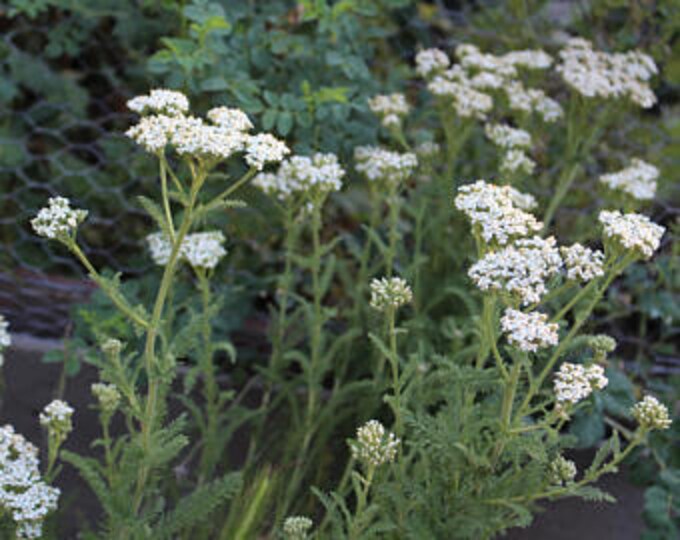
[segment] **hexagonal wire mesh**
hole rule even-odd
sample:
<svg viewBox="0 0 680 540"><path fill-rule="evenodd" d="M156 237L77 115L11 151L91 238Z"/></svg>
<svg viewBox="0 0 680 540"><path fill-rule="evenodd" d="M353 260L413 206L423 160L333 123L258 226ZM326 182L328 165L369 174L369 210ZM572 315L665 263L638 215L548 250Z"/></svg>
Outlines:
<svg viewBox="0 0 680 540"><path fill-rule="evenodd" d="M3 18L0 12L0 72L5 80L0 84L0 174L1 209L0 214L0 310L10 321L13 331L56 337L63 332L70 304L87 296L92 288L87 282L73 278L83 274L78 264L61 246L35 236L28 222L52 195L63 195L71 198L75 206L89 209L88 225L79 237L85 250L98 266L106 266L122 271L140 271L149 262L139 258L138 240L150 225L132 196L152 173L150 160L144 160L122 134L133 118L124 106L129 93L116 74L124 58L117 57L115 49L92 55L92 48L104 46L103 42L93 42L73 56L62 54L52 58L43 54L50 28L50 16L30 20L23 17Z"/></svg>

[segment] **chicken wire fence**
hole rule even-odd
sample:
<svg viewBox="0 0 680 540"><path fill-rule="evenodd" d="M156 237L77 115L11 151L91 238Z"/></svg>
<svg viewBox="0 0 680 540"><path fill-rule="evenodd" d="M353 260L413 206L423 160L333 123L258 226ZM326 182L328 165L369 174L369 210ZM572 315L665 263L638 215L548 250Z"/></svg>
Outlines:
<svg viewBox="0 0 680 540"><path fill-rule="evenodd" d="M139 239L150 226L134 197L153 175L149 162L126 141L123 133L133 118L124 105L130 93L121 79L122 69L126 60L114 47L107 49L105 31L94 32L92 40L75 55L66 50L50 50L56 40L48 41L49 32L55 31L54 16L32 19L4 16L0 7L0 186L3 201L0 213L0 310L11 322L13 331L54 337L63 332L70 305L87 297L92 287L76 277L83 274L78 264L61 245L36 237L28 222L51 196L62 194L71 197L76 206L89 209L88 226L81 231L80 238L87 253L97 264L125 272L138 272L148 263L137 256ZM68 14L62 11L57 29L69 30Z"/></svg>

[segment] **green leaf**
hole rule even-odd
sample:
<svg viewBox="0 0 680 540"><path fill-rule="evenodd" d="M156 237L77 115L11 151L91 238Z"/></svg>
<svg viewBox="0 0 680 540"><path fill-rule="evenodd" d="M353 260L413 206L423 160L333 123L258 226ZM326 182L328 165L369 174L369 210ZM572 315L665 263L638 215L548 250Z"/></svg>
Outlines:
<svg viewBox="0 0 680 540"><path fill-rule="evenodd" d="M276 121L278 113L277 109L269 109L265 111L265 112L262 118L262 126L264 130L268 131L272 129Z"/></svg>
<svg viewBox="0 0 680 540"><path fill-rule="evenodd" d="M294 121L292 113L288 111L283 111L278 115L277 122L277 131L281 136L285 136L289 133L293 126Z"/></svg>
<svg viewBox="0 0 680 540"><path fill-rule="evenodd" d="M154 532L160 538L175 538L178 533L185 531L198 524L205 519L225 501L234 497L242 487L242 480L239 473L231 473L210 483L197 488L194 492L180 500L174 509L165 517L161 521Z"/></svg>

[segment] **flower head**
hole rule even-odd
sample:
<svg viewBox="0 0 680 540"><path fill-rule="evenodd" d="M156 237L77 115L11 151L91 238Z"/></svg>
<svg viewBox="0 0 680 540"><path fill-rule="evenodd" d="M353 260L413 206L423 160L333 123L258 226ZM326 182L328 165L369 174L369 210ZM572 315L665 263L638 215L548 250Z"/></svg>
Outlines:
<svg viewBox="0 0 680 540"><path fill-rule="evenodd" d="M445 70L450 65L450 59L444 52L436 48L432 48L419 51L415 57L416 65L416 70L419 76L425 78L435 73Z"/></svg>
<svg viewBox="0 0 680 540"><path fill-rule="evenodd" d="M169 262L172 251L172 244L166 235L162 232L156 232L147 235L146 240L148 248L154 263L160 266L164 266Z"/></svg>
<svg viewBox="0 0 680 540"><path fill-rule="evenodd" d="M391 309L395 310L412 301L412 292L407 282L401 278L394 277L390 278L373 279L370 284L371 296L370 305L376 310L385 312Z"/></svg>
<svg viewBox="0 0 680 540"><path fill-rule="evenodd" d="M512 149L507 151L504 155L500 165L500 169L503 174L512 174L518 172L518 171L528 175L532 174L535 169L536 164L524 151L516 149Z"/></svg>
<svg viewBox="0 0 680 540"><path fill-rule="evenodd" d="M266 193L276 197L281 201L285 201L295 197L300 197L315 200L318 196L322 196L332 191L339 191L342 187L342 180L346 172L340 164L335 154L327 153L317 153L312 156L293 156L282 163L276 173L260 173L253 179L253 184L261 189Z"/></svg>
<svg viewBox="0 0 680 540"><path fill-rule="evenodd" d="M561 63L557 66L557 70L568 85L584 97L608 99L625 98L644 108L651 108L656 102L656 97L649 86L649 81L658 71L654 62L649 56L638 51L630 51L626 53L608 53L594 50L591 42L581 38L570 39L567 45L560 53Z"/></svg>
<svg viewBox="0 0 680 540"><path fill-rule="evenodd" d="M517 148L524 149L530 148L532 143L531 135L524 130L516 128L503 124L485 124L485 135L496 145L505 149L513 149Z"/></svg>
<svg viewBox="0 0 680 540"><path fill-rule="evenodd" d="M265 164L269 163L282 161L286 155L291 152L285 143L277 139L269 133L255 135L248 138L246 142L246 155L245 159L248 165L261 171Z"/></svg>
<svg viewBox="0 0 680 540"><path fill-rule="evenodd" d="M223 246L225 238L221 231L204 232L194 233L187 235L182 243L181 252L181 257L194 268L199 268L211 270L215 268L221 260L227 253Z"/></svg>
<svg viewBox="0 0 680 540"><path fill-rule="evenodd" d="M353 457L368 467L378 467L383 464L391 462L395 459L400 441L393 433L387 432L382 424L375 420L371 420L357 429L357 437L356 441L352 441L351 448Z"/></svg>
<svg viewBox="0 0 680 540"><path fill-rule="evenodd" d="M51 197L48 201L48 206L41 209L35 218L31 220L31 224L35 232L39 235L51 239L65 240L73 237L78 227L87 216L87 211L85 210L71 208L69 199L62 197Z"/></svg>
<svg viewBox="0 0 680 540"><path fill-rule="evenodd" d="M94 383L91 387L92 394L98 399L99 406L104 414L112 415L117 409L120 403L121 397L120 393L115 385L103 383Z"/></svg>
<svg viewBox="0 0 680 540"><path fill-rule="evenodd" d="M638 423L643 429L656 430L663 430L667 429L671 426L672 422L669 416L669 412L667 407L661 403L653 396L647 394L644 399L633 406L631 413Z"/></svg>
<svg viewBox="0 0 680 540"><path fill-rule="evenodd" d="M285 519L283 527L283 531L285 540L307 540L309 531L312 528L313 524L312 520L303 516L292 516Z"/></svg>
<svg viewBox="0 0 680 540"><path fill-rule="evenodd" d="M619 190L638 200L650 200L654 198L656 192L659 170L654 166L634 157L631 162L630 166L618 172L601 175L599 181L603 184L614 190Z"/></svg>
<svg viewBox="0 0 680 540"><path fill-rule="evenodd" d="M577 473L577 468L574 462L563 457L564 456L559 455L551 462L550 467L551 480L556 485L567 485L573 482Z"/></svg>
<svg viewBox="0 0 680 540"><path fill-rule="evenodd" d="M148 112L166 114L170 116L180 115L188 111L189 107L189 103L188 99L183 93L176 91L164 89L153 89L149 94L135 97L127 101L127 105L129 109L140 114L144 114Z"/></svg>
<svg viewBox="0 0 680 540"><path fill-rule="evenodd" d="M50 434L57 434L60 438L64 438L73 430L72 419L74 409L65 402L57 399L48 404L39 415L40 424L48 430Z"/></svg>
<svg viewBox="0 0 680 540"><path fill-rule="evenodd" d="M554 238L544 239L537 237L516 240L513 244L499 250L490 252L472 266L468 272L469 276L482 291L492 290L505 293L514 296L520 300L523 305L527 305L538 302L547 291L546 281L553 276L560 270L562 263Z"/></svg>
<svg viewBox="0 0 680 540"><path fill-rule="evenodd" d="M464 212L474 227L478 229L485 242L494 242L501 246L506 244L515 238L527 236L540 230L543 226L531 215L523 210L535 206L535 199L530 195L524 194L509 186L499 186L479 180L477 182L460 187L454 202L456 208Z"/></svg>
<svg viewBox="0 0 680 540"><path fill-rule="evenodd" d="M573 405L586 398L591 394L593 390L601 390L607 386L608 381L601 366L594 364L587 367L580 364L575 364L566 362L561 365L555 376L554 387L556 401L560 405Z"/></svg>
<svg viewBox="0 0 680 540"><path fill-rule="evenodd" d="M418 163L416 155L412 153L399 153L377 147L361 146L354 149L354 156L356 163L356 170L367 178L371 182L384 182L390 185L396 185L404 181L411 176Z"/></svg>
<svg viewBox="0 0 680 540"><path fill-rule="evenodd" d="M557 345L558 341L558 325L555 323L547 323L547 314L539 313L525 313L511 308L507 308L501 320L501 325L502 329L508 336L509 343L524 351L530 352L534 352L541 348Z"/></svg>
<svg viewBox="0 0 680 540"><path fill-rule="evenodd" d="M245 113L239 109L221 106L209 110L206 116L213 124L230 131L246 132L253 128L253 124Z"/></svg>
<svg viewBox="0 0 680 540"><path fill-rule="evenodd" d="M394 93L389 95L377 95L368 100L369 107L373 113L382 119L382 124L386 127L393 125L400 125L402 117L408 114L410 108L403 93Z"/></svg>
<svg viewBox="0 0 680 540"><path fill-rule="evenodd" d="M560 250L566 269L567 279L575 281L587 282L604 275L604 254L598 250L593 250L578 243L568 247L561 247Z"/></svg>
<svg viewBox="0 0 680 540"><path fill-rule="evenodd" d="M42 537L42 525L46 516L57 508L57 504L60 493L59 489L48 486L41 478L37 448L14 431L13 427L8 424L0 428L0 508L15 522L17 539L36 539Z"/></svg>
<svg viewBox="0 0 680 540"><path fill-rule="evenodd" d="M634 213L622 214L618 211L602 211L599 215L599 220L603 225L604 236L625 250L631 250L643 258L649 259L658 248L662 237L665 231L664 227L653 222L646 216Z"/></svg>

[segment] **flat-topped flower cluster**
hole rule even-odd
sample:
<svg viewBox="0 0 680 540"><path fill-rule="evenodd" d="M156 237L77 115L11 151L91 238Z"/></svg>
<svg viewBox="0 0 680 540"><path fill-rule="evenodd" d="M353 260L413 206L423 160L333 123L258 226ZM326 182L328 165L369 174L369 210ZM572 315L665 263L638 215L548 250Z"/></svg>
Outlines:
<svg viewBox="0 0 680 540"><path fill-rule="evenodd" d="M313 200L318 196L322 196L334 191L339 191L342 187L342 180L345 175L345 170L340 164L336 155L331 153L316 153L311 156L293 156L283 161L275 173L260 173L253 180L254 185L283 202L295 199L306 199Z"/></svg>
<svg viewBox="0 0 680 540"><path fill-rule="evenodd" d="M527 236L541 230L543 225L531 214L525 211L532 208L536 205L535 199L530 195L522 193L510 186L499 186L479 180L472 184L461 186L454 201L455 207L465 213L473 226L479 233L485 242L504 246L515 238Z"/></svg>
<svg viewBox="0 0 680 540"><path fill-rule="evenodd" d="M395 186L400 184L411 176L418 164L417 156L411 152L401 153L385 149L380 147L366 146L359 146L354 149L355 169L371 182L383 182L389 185Z"/></svg>
<svg viewBox="0 0 680 540"><path fill-rule="evenodd" d="M529 113L534 111L546 122L555 121L564 114L560 105L538 88L525 88L520 79L520 71L525 70L546 70L552 65L552 57L541 50L531 50L513 51L503 55L495 55L483 52L472 44L460 44L455 51L459 63L451 66L451 62L446 53L438 49L428 49L419 52L416 57L416 72L428 81L428 89L435 95L450 102L458 116L465 118L475 118L484 120L493 107L495 98L501 99L509 103L511 109Z"/></svg>
<svg viewBox="0 0 680 540"><path fill-rule="evenodd" d="M387 95L376 95L368 100L369 107L381 120L382 125L386 127L398 126L402 123L402 118L408 114L410 107L403 93L394 93Z"/></svg>
<svg viewBox="0 0 680 540"><path fill-rule="evenodd" d="M72 236L81 222L84 221L88 214L86 210L77 209L71 208L69 199L63 197L57 196L48 199L48 206L41 209L38 213L36 217L31 220L31 224L34 230L38 235L51 239L65 239Z"/></svg>
<svg viewBox="0 0 680 540"><path fill-rule="evenodd" d="M60 493L59 489L47 485L42 479L39 468L38 449L19 434L15 432L13 427L9 425L0 427L0 509L9 515L16 525L16 533L18 538L27 539L34 539L42 537L42 526L47 515L56 509Z"/></svg>
<svg viewBox="0 0 680 540"><path fill-rule="evenodd" d="M185 236L179 249L179 259L186 261L192 268L211 270L215 268L227 253L223 245L226 240L222 231L209 231L189 234ZM172 244L165 234L160 232L150 234L145 238L152 258L157 265L164 266L169 262L172 251Z"/></svg>
<svg viewBox="0 0 680 540"><path fill-rule="evenodd" d="M558 341L558 327L557 323L551 323L547 322L547 314L535 312L529 313L524 313L518 310L507 308L501 320L501 328L507 335L509 343L526 352L534 352L541 348L557 345Z"/></svg>
<svg viewBox="0 0 680 540"><path fill-rule="evenodd" d="M654 166L638 158L633 158L629 166L617 172L600 175L599 181L612 190L619 190L638 200L649 200L653 199L656 193L659 170Z"/></svg>
<svg viewBox="0 0 680 540"><path fill-rule="evenodd" d="M555 398L559 406L563 407L569 405L573 405L588 397L595 390L602 390L607 386L608 380L601 365L595 364L588 366L566 362L560 366L555 376L554 383L554 388Z"/></svg>
<svg viewBox="0 0 680 540"><path fill-rule="evenodd" d="M591 42L582 38L571 38L559 54L561 61L556 68L566 83L579 94L587 98L599 98L603 99L624 98L643 108L651 108L656 102L656 97L649 85L650 79L658 73L658 68L651 57L639 51L635 50L624 53L609 53L595 50Z"/></svg>
<svg viewBox="0 0 680 540"><path fill-rule="evenodd" d="M634 213L623 214L618 211L604 211L599 213L599 220L602 224L605 238L611 241L624 250L629 250L648 260L659 247L665 228L651 221L647 216Z"/></svg>
<svg viewBox="0 0 680 540"><path fill-rule="evenodd" d="M207 114L207 121L189 114L189 100L180 92L162 89L151 90L149 96L138 96L128 101L128 107L142 116L138 123L127 130L126 135L149 152L156 154L164 151L168 148L173 149L180 156L198 159L209 165L228 159L239 152L245 154L244 159L249 166L261 171L266 163L281 161L289 152L288 146L268 133L251 135L252 123L242 111L225 107L212 108Z"/></svg>

